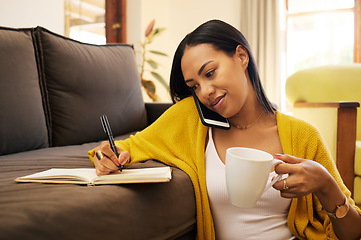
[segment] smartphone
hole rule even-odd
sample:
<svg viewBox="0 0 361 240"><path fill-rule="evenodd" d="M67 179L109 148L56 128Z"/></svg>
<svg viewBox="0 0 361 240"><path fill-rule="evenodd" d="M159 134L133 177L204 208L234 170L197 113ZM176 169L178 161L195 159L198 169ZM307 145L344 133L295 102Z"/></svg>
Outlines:
<svg viewBox="0 0 361 240"><path fill-rule="evenodd" d="M214 127L227 130L231 127L229 122L228 119L223 117L219 114L211 110L206 107L200 102L193 89L191 89L192 95L194 99L200 118L203 125L210 127Z"/></svg>

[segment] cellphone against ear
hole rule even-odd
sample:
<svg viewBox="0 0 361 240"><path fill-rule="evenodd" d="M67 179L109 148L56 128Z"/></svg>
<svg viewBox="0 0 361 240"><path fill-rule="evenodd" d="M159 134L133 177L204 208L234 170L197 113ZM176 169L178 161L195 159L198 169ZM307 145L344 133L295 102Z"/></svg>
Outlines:
<svg viewBox="0 0 361 240"><path fill-rule="evenodd" d="M231 127L229 122L228 119L223 117L219 114L211 110L206 107L201 103L193 90L194 89L191 89L192 95L194 99L202 124L209 127L214 127L223 129L227 130Z"/></svg>

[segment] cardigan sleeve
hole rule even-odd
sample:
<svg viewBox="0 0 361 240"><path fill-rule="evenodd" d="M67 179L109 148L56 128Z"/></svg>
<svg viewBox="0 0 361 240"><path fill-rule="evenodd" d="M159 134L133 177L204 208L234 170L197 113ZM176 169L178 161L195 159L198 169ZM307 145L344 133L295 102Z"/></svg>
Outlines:
<svg viewBox="0 0 361 240"><path fill-rule="evenodd" d="M155 159L168 165L176 167L187 173L193 184L195 194L197 209L197 239L214 239L214 231L213 222L209 205L205 181L204 153L206 136L208 128L202 125L197 112L196 107L192 98L186 98L172 106L150 126L125 140L114 142L122 150L130 151L130 163L140 162L151 159ZM94 155L94 151L89 151L89 156L91 160Z"/></svg>
<svg viewBox="0 0 361 240"><path fill-rule="evenodd" d="M195 162L193 160L197 145L206 143L201 139L206 131L199 124L198 116L194 114L195 106L194 107L190 104L192 99L188 98L183 100L172 106L164 113L150 126L124 140L115 141L115 145L121 149L130 152L130 163L134 163L151 159L155 159L163 162L171 166L175 166L181 168L179 165L184 165L179 161L183 161L191 167L191 168L196 169ZM94 149L88 152L89 157L92 161L94 154ZM196 132L201 131L201 135Z"/></svg>
<svg viewBox="0 0 361 240"><path fill-rule="evenodd" d="M280 138L284 153L305 159L313 160L324 166L336 181L342 191L346 196L351 205L361 214L361 210L355 205L350 192L343 183L341 177L331 156L327 148L325 141L317 129L313 126L301 120L283 114L279 114L278 119ZM332 227L332 223L314 194L310 194L299 199L293 199L290 207L288 219L288 225L291 230L298 238L313 239L337 239Z"/></svg>

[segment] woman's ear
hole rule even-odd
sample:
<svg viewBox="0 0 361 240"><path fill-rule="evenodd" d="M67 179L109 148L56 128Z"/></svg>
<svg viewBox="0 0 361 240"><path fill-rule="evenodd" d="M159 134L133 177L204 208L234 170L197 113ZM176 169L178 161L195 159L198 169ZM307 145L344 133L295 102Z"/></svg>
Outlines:
<svg viewBox="0 0 361 240"><path fill-rule="evenodd" d="M248 53L245 48L242 45L238 45L236 49L235 56L240 59L240 60L242 64L244 69L247 69L249 61L249 57Z"/></svg>

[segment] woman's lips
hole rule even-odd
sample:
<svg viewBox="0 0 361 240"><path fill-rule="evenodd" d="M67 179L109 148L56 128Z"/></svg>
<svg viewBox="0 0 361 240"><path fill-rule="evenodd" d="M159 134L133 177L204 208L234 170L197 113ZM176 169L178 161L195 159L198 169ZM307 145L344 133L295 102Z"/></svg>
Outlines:
<svg viewBox="0 0 361 240"><path fill-rule="evenodd" d="M211 104L212 107L216 110L220 109L223 105L225 97L225 95L223 95L221 96L216 98Z"/></svg>

